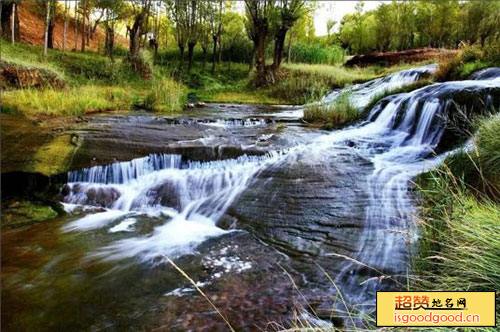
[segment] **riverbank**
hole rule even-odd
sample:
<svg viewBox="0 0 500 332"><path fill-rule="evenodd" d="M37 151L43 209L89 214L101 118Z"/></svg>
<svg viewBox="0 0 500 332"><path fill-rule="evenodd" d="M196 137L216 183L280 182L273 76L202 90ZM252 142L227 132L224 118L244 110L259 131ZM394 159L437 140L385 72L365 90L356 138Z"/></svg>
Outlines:
<svg viewBox="0 0 500 332"><path fill-rule="evenodd" d="M441 166L435 170L421 175L417 180L417 188L421 195L420 206L421 215L419 219L419 239L416 255L413 261L413 274L411 290L422 291L440 290L445 291L490 291L500 289L500 208L500 138L498 134L500 127L500 118L496 115L480 121L479 127L474 139L475 144L472 150L458 153L447 158ZM500 319L500 304L497 293L497 320Z"/></svg>
<svg viewBox="0 0 500 332"><path fill-rule="evenodd" d="M156 64L146 51L144 55L153 73L151 79L145 79L132 71L124 56L116 56L114 63L108 58L92 52L80 53L49 50L47 59L43 59L41 47L18 43L14 45L1 40L2 60L9 65L17 66L20 72L34 69L42 74L36 79L37 85L30 86L32 78L26 82L16 78L1 82L5 90L2 97L2 113L20 114L33 117L79 115L106 112L142 109L171 114L183 112L188 104L198 101L204 102L262 104L303 104L316 101L333 89L379 77L409 67L405 64L384 68L376 66L361 68L345 68L341 66L305 64L283 64L281 80L272 85L257 88L252 86L253 74L248 71L248 65L240 63L219 63L215 73L196 64L190 73L183 72L179 74L175 64ZM48 73L62 83L56 86L45 79L43 73Z"/></svg>

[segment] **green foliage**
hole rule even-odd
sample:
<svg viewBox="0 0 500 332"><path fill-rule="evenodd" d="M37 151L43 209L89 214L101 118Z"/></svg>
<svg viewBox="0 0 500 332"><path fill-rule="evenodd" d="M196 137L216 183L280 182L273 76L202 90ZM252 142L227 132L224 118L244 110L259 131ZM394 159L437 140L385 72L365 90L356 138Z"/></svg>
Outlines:
<svg viewBox="0 0 500 332"><path fill-rule="evenodd" d="M353 122L357 120L359 116L359 113L357 108L350 103L350 96L348 93L344 93L334 102L330 104L320 103L315 103L308 105L304 108L304 117L305 122L320 123L324 129L333 129Z"/></svg>
<svg viewBox="0 0 500 332"><path fill-rule="evenodd" d="M340 46L334 45L329 47L325 47L318 44L308 44L300 42L292 45L290 57L292 62L299 63L322 64L328 64L333 65L338 64L344 62L345 52Z"/></svg>
<svg viewBox="0 0 500 332"><path fill-rule="evenodd" d="M339 35L341 43L353 53L363 53L376 50L381 51L402 50L421 47L456 48L462 41L470 44L479 43L484 47L500 39L500 30L498 26L500 7L500 2L484 0L462 2L451 0L442 0L440 1L408 1L385 3L370 11L363 11L363 6L359 2L354 13L345 15L342 20Z"/></svg>
<svg viewBox="0 0 500 332"><path fill-rule="evenodd" d="M158 77L153 80L151 91L147 98L149 105L144 108L162 112L169 112L181 110L186 101L186 95L184 87L179 83L171 78L163 77Z"/></svg>
<svg viewBox="0 0 500 332"><path fill-rule="evenodd" d="M468 45L463 46L457 55L450 59L440 63L438 69L435 74L435 79L439 81L455 80L466 79L472 72L491 66L500 65L500 62L492 62L500 59L491 54L493 48L495 50L496 45L500 45L500 42L494 43L488 49L488 53L477 45L468 46Z"/></svg>

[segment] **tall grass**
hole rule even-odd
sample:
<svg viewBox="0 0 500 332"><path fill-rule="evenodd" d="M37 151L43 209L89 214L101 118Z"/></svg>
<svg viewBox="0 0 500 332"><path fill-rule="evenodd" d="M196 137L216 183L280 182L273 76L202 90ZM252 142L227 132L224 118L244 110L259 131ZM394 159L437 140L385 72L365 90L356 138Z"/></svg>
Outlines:
<svg viewBox="0 0 500 332"><path fill-rule="evenodd" d="M500 177L499 156L500 137L497 132L500 128L500 118L496 117L481 122L477 136L477 147L471 152L464 152L446 159L442 167L421 176L418 180L418 187L422 197L422 214L419 225L420 238L417 255L413 263L415 279L411 289L426 291L430 290L469 291L496 290L500 289L500 192L492 192L485 184ZM497 319L500 319L500 303L497 302ZM475 181L471 181L470 171L475 172Z"/></svg>
<svg viewBox="0 0 500 332"><path fill-rule="evenodd" d="M307 122L311 122L320 123L323 128L328 129L334 129L352 122L358 119L359 112L357 108L351 104L349 93L343 93L337 100L330 104L324 103L315 103L308 105L304 108L304 115L303 119Z"/></svg>
<svg viewBox="0 0 500 332"><path fill-rule="evenodd" d="M320 64L326 64L333 65L343 63L345 58L345 50L339 46L335 45L327 47L316 44L296 43L292 45L290 56L291 61L297 63Z"/></svg>
<svg viewBox="0 0 500 332"><path fill-rule="evenodd" d="M48 115L52 116L63 115L81 115L89 113L102 111L125 110L129 109L137 96L124 88L116 87L105 87L93 85L70 88L62 91L50 89L39 90L33 89L28 89L3 92L2 99L3 104L2 113L4 108L12 110L25 115Z"/></svg>

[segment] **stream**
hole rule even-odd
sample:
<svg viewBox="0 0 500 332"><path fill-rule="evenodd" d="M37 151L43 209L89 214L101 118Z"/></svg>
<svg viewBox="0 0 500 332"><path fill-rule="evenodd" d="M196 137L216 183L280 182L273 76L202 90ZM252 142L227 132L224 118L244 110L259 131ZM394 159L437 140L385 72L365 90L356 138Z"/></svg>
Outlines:
<svg viewBox="0 0 500 332"><path fill-rule="evenodd" d="M456 107L480 100L485 109L500 105L500 75L495 67L473 75L469 80L431 84L413 91L389 96L376 103L364 122L331 132L306 127L301 121L302 107L265 107L241 105L207 105L189 117L164 117L143 113L131 115L97 117L77 130L89 142L75 163L86 162L101 149L102 163L75 168L67 174L68 183L61 188L60 198L68 214L47 222L2 230L2 327L8 330L110 330L163 328L170 330L225 330L226 324L189 280L182 276L166 259L173 260L212 301L237 330L275 329L291 326L299 320L323 327L357 324L346 319L345 309L368 313L374 311L375 291L395 289L406 283L406 276L411 274L410 259L418 235L411 179L439 164L446 155L453 132L447 117ZM436 70L435 64L392 74L386 77L334 91L322 99L320 103L332 103L347 91L352 103L361 110L374 97L385 91L413 83ZM145 139L152 146L148 151L133 143Z"/></svg>

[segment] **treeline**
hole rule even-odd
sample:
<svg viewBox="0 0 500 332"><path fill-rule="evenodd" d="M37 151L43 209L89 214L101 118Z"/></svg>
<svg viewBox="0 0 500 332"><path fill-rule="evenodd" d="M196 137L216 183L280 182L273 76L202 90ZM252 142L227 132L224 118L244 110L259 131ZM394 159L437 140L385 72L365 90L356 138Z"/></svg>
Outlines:
<svg viewBox="0 0 500 332"><path fill-rule="evenodd" d="M482 0L469 1L447 0L434 1L394 1L390 3L382 3L375 10L365 11L363 1L358 2L354 13L345 15L340 23L339 32L331 42L340 44L352 54L374 51L385 51L402 50L423 47L457 48L462 41L469 44L479 43L483 46L487 44L498 42L500 38L500 1Z"/></svg>

